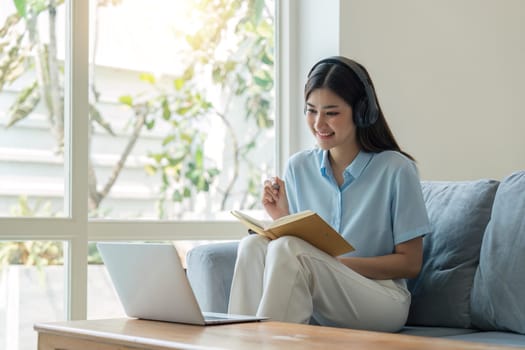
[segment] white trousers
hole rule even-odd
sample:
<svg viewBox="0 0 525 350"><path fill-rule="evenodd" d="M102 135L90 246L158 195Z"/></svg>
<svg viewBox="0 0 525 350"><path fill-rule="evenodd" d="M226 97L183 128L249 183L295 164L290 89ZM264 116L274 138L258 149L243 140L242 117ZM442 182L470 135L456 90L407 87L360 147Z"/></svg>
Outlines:
<svg viewBox="0 0 525 350"><path fill-rule="evenodd" d="M314 323L329 326L392 332L397 331L403 327L407 318L410 302L410 295L403 280L371 280L355 272L336 259L298 238L287 236L271 241L260 235L254 234L242 239L239 246L229 301L229 313L238 314L248 314L269 317L273 320L297 323L309 323L312 317Z"/></svg>

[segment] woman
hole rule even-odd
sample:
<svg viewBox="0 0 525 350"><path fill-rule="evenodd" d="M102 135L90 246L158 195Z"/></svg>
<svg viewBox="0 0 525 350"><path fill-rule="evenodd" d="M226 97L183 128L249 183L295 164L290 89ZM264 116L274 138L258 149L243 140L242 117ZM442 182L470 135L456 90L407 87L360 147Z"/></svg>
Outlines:
<svg viewBox="0 0 525 350"><path fill-rule="evenodd" d="M405 324L410 304L410 294L407 289L405 279L417 277L422 264L422 237L431 231L421 191L417 169L411 156L401 150L391 132L379 106L371 80L364 67L348 58L338 56L320 60L310 71L305 88L305 112L308 125L319 147L297 153L289 159L283 180L276 176L273 183L266 180L262 202L265 209L273 219L308 209L316 212L354 246L355 252L334 258L298 238L284 237L271 241L259 235L246 236L240 243L229 302L229 312L239 314L255 314L279 321L302 323L317 323L322 325L381 331L398 331Z"/></svg>

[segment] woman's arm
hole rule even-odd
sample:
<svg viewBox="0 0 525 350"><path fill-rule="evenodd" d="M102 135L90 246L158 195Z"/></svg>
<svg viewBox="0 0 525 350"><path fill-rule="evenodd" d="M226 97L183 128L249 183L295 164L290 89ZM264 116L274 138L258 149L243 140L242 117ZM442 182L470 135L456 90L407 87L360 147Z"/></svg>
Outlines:
<svg viewBox="0 0 525 350"><path fill-rule="evenodd" d="M418 237L395 246L395 252L392 254L374 257L341 257L337 259L356 272L368 278L380 280L406 278L415 278L419 274L422 264L422 237Z"/></svg>

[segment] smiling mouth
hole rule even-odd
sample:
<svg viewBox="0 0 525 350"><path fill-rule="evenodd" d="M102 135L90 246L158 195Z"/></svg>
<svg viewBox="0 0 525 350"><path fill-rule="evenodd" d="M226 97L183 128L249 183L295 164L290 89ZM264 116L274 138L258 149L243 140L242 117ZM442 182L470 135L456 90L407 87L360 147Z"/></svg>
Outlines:
<svg viewBox="0 0 525 350"><path fill-rule="evenodd" d="M330 137L331 136L335 134L334 132L324 132L316 131L317 135L322 138Z"/></svg>

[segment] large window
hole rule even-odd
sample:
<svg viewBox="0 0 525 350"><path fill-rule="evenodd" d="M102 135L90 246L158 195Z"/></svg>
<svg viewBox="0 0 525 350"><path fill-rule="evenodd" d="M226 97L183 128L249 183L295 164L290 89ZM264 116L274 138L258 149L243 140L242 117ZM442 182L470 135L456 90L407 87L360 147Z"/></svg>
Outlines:
<svg viewBox="0 0 525 350"><path fill-rule="evenodd" d="M229 215L230 208L261 211L259 202L262 179L275 173L276 156L275 119L275 4L273 0L236 1L232 0L172 1L120 0L17 1L0 2L0 264L0 349L35 349L36 334L31 330L35 322L123 315L93 244L101 240L160 240L177 242L180 247L191 247L194 241L237 239L245 232ZM45 309L35 319L35 304ZM104 306L96 300L106 300L108 304Z"/></svg>

